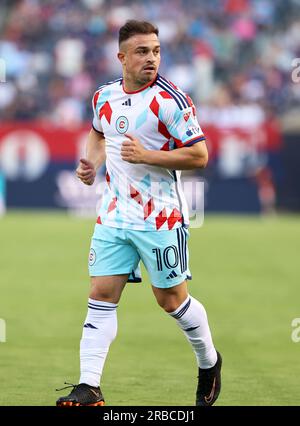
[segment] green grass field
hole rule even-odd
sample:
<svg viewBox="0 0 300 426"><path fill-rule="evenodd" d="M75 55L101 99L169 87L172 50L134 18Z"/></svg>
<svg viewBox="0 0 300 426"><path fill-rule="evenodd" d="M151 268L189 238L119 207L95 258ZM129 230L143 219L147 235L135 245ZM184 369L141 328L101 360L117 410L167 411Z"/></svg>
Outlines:
<svg viewBox="0 0 300 426"><path fill-rule="evenodd" d="M227 217L206 217L203 228L191 230L190 251L190 264L193 276L189 291L204 304L207 310L216 346L222 354L224 360L222 393L216 405L300 405L300 343L291 341L292 319L300 317L300 217L281 217L267 218L231 216ZM87 307L88 284L87 257L94 221L75 218L63 214L14 212L0 219L0 317L6 321L7 341L0 344L0 405L54 405L56 398L65 392L55 392L55 388L64 386L64 381L77 383L79 371L79 342ZM118 310L119 325L117 338L112 345L103 375L102 388L108 405L193 405L197 374L194 354L174 320L164 313L155 302L145 271L143 284L128 284L123 294Z"/></svg>

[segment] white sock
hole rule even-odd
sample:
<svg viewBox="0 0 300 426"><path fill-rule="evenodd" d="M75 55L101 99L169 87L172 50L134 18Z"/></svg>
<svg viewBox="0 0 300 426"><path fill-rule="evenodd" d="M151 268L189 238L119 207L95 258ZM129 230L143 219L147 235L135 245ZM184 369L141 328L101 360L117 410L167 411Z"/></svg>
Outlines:
<svg viewBox="0 0 300 426"><path fill-rule="evenodd" d="M81 373L79 383L85 383L95 387L99 386L104 365L110 345L116 336L117 332L117 316L116 309L118 305L111 303L89 299L87 316L83 327L83 331L80 346L80 369Z"/></svg>
<svg viewBox="0 0 300 426"><path fill-rule="evenodd" d="M217 354L215 349L213 343L205 309L201 303L189 295L187 299L173 312L169 313L176 321L179 326L183 331L185 335L191 344L196 355L197 363L200 368L206 369L214 366L217 360Z"/></svg>

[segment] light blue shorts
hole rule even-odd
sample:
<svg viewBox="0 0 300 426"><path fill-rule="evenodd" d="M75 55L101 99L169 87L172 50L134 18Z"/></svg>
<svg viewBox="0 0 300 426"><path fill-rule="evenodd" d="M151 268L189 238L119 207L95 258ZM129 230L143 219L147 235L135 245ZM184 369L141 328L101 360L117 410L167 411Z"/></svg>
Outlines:
<svg viewBox="0 0 300 426"><path fill-rule="evenodd" d="M125 274L129 274L128 282L141 282L140 261L141 259L149 275L150 279L152 285L159 288L168 288L179 284L187 279L191 279L191 275L188 264L188 250L187 241L189 237L188 229L181 227L173 230L159 231L143 231L123 229L110 227L100 224L96 224L91 243L89 258L89 272L90 276L107 276Z"/></svg>

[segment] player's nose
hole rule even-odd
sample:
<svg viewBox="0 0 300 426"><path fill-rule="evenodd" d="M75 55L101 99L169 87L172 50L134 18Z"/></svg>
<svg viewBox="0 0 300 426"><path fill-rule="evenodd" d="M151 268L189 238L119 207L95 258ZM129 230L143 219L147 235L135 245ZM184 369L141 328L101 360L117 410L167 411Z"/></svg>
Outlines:
<svg viewBox="0 0 300 426"><path fill-rule="evenodd" d="M154 52L150 51L148 54L147 58L147 62L150 62L154 64L156 60L156 58L154 54Z"/></svg>

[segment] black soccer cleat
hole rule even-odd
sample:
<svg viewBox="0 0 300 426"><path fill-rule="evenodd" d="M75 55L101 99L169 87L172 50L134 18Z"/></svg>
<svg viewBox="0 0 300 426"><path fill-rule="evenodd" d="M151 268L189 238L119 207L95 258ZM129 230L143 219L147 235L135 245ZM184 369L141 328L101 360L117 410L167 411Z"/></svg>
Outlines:
<svg viewBox="0 0 300 426"><path fill-rule="evenodd" d="M214 404L218 397L220 393L221 387L221 374L222 358L219 352L217 352L217 360L216 364L212 367L207 369L203 369L199 368L198 385L196 395L196 406L210 406Z"/></svg>
<svg viewBox="0 0 300 426"><path fill-rule="evenodd" d="M100 387L93 387L89 385L83 383L76 385L71 385L61 389L56 389L59 391L70 387L74 387L73 388L69 395L59 398L56 402L56 406L101 406L105 405L104 397L102 395Z"/></svg>

